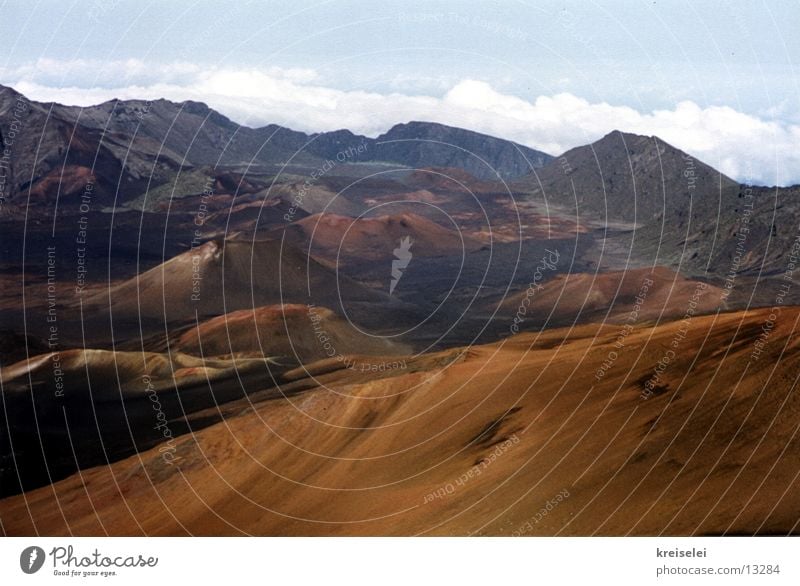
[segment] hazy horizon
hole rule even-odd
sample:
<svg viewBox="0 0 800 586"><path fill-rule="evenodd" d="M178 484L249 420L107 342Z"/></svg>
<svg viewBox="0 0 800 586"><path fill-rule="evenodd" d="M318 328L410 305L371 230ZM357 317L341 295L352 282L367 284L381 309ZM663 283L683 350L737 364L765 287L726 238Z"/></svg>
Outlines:
<svg viewBox="0 0 800 586"><path fill-rule="evenodd" d="M657 136L740 181L768 185L800 183L800 93L795 66L800 43L790 30L792 3L777 2L758 8L745 3L686 5L683 11L651 4L586 6L576 3L504 3L502 14L483 5L467 9L454 2L387 4L371 7L368 19L350 3L252 3L220 10L209 3L141 7L125 1L79 9L45 1L30 11L23 4L5 4L0 32L12 41L5 60L0 61L0 82L36 100L86 106L113 99L201 100L241 125L260 126L272 123L311 133L345 128L372 137L399 123L417 120L437 122L505 138L554 155L598 139L613 130Z"/></svg>

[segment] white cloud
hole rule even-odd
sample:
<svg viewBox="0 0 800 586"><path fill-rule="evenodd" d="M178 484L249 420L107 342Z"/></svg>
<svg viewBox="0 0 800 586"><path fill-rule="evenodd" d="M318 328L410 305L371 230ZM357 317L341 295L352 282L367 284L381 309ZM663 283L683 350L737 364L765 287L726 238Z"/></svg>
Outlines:
<svg viewBox="0 0 800 586"><path fill-rule="evenodd" d="M300 68L242 68L206 67L186 62L154 65L133 59L109 62L40 60L25 66L0 71L0 80L34 99L80 105L90 105L114 98L170 99L178 101L191 99L205 102L240 123L255 126L274 123L305 131L322 131L343 128L373 136L402 121L427 120L463 127L516 141L555 155L576 146L593 141L614 129L649 135L656 135L739 180L782 185L800 182L800 127L796 112L787 112L785 105L766 119L719 106L702 107L691 101L681 101L672 109L642 113L630 107L591 102L566 92L530 100L502 93L483 81L463 80L450 84L441 96L423 95L423 86L433 89L435 80L409 81L419 95L328 88L316 70ZM396 77L390 87L402 88L402 79Z"/></svg>

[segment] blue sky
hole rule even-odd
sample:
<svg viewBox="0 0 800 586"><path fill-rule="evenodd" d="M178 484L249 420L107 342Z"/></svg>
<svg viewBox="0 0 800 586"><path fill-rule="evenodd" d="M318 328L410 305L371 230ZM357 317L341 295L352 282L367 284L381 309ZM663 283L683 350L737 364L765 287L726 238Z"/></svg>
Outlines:
<svg viewBox="0 0 800 586"><path fill-rule="evenodd" d="M660 136L736 177L770 184L800 181L800 34L799 2L563 2L367 2L363 1L297 2L150 2L108 1L68 2L48 0L40 2L13 1L0 4L0 37L5 41L0 63L0 81L36 98L86 105L114 97L201 99L239 122L255 126L273 122L308 131L346 127L372 135L410 119L431 119L503 136L554 153L598 138L613 128Z"/></svg>

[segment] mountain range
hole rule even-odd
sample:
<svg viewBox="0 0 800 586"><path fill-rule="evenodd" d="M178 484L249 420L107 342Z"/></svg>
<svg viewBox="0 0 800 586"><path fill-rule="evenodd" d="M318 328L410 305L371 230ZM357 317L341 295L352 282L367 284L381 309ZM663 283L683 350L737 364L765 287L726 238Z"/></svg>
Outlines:
<svg viewBox="0 0 800 586"><path fill-rule="evenodd" d="M231 167L293 173L323 167L328 163L372 163L414 168L420 165L462 168L479 178L508 179L520 176L548 162L553 157L519 144L474 132L433 123L413 122L397 125L376 138L356 135L347 130L309 134L274 125L253 129L236 123L202 103L190 101L178 103L165 100L114 100L90 107L65 106L28 100L11 88L0 85L0 120L11 120L11 113L20 99L26 106L20 123L23 128L14 142L9 200L15 200L31 192L41 197L59 195L69 198L80 194L82 181L93 175L96 182L96 196L106 205L121 204L173 180L180 170L199 167ZM9 133L8 125L0 123L0 140ZM55 190L51 184L54 177L58 179Z"/></svg>

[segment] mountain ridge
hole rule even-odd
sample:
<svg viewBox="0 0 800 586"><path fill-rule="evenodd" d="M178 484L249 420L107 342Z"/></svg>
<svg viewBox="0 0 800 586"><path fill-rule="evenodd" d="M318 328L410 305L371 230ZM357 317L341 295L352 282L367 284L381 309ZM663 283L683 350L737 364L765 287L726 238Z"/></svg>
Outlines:
<svg viewBox="0 0 800 586"><path fill-rule="evenodd" d="M274 124L253 128L237 123L202 102L191 101L175 102L161 98L154 100L112 100L86 107L31 100L12 88L0 85L0 133L5 136L11 122L10 115L13 103L21 98L27 105L22 122L26 130L12 156L14 183L7 199L19 194L56 169L71 166L91 169L98 164L106 167L98 174L99 192L107 201L116 196L124 203L142 194L144 190L170 181L181 168L206 165L251 167L255 164L285 169L297 167L311 169L331 160L338 164L361 163L390 163L404 167L413 167L425 160L437 165L462 168L481 178L510 179L550 160L551 156L503 139L463 129L433 123L417 122L396 125L376 139L343 130L309 134Z"/></svg>

